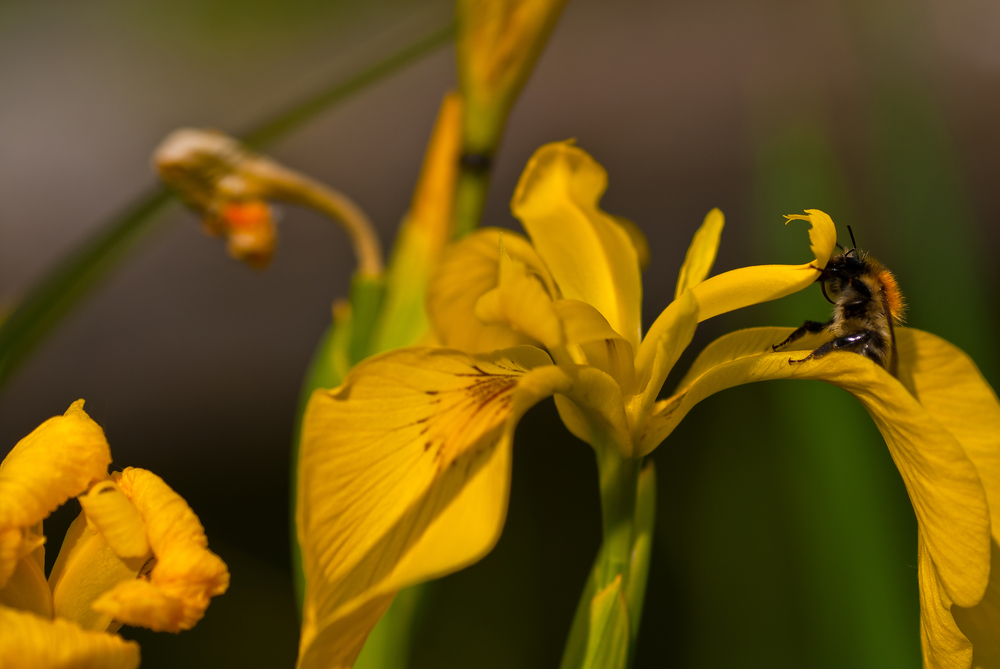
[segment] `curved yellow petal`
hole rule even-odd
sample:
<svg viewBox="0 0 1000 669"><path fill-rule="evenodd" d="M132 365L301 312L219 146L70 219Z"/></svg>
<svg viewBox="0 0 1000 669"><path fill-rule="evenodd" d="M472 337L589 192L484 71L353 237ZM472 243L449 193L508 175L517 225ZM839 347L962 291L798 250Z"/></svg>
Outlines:
<svg viewBox="0 0 1000 669"><path fill-rule="evenodd" d="M56 616L73 621L84 629L94 631L116 631L121 626L113 621L113 614L96 610L92 606L99 597L119 584L134 581L146 563L146 556L126 559L119 557L100 532L90 526L85 513L81 513L74 521L67 532L48 580Z"/></svg>
<svg viewBox="0 0 1000 669"><path fill-rule="evenodd" d="M224 593L229 586L229 574L225 563L207 548L208 542L200 522L186 502L159 477L149 471L131 467L114 476L115 482L136 508L146 525L148 541L156 560L146 582L133 581L122 583L99 597L93 605L95 610L112 615L118 621L159 631L175 632L193 627L203 616L211 597Z"/></svg>
<svg viewBox="0 0 1000 669"><path fill-rule="evenodd" d="M567 345L579 347L582 357L579 362L596 368L604 372L614 379L623 394L633 393L636 381L632 346L625 338L613 330L605 318L592 305L575 300L559 300L553 303L553 307L565 333L565 340Z"/></svg>
<svg viewBox="0 0 1000 669"><path fill-rule="evenodd" d="M671 370L692 339L698 323L698 304L690 290L684 292L665 309L653 324L641 343L636 362L636 368L638 393L629 399L628 412L633 433L642 430L651 405L655 400Z"/></svg>
<svg viewBox="0 0 1000 669"><path fill-rule="evenodd" d="M31 612L46 618L52 618L53 612L52 595L50 591L41 566L31 557L27 556L18 561L15 569L6 586L0 589L0 607L6 607Z"/></svg>
<svg viewBox="0 0 1000 669"><path fill-rule="evenodd" d="M89 525L99 532L119 557L134 558L145 556L150 550L144 521L135 507L113 481L109 480L96 484L84 495L78 497Z"/></svg>
<svg viewBox="0 0 1000 669"><path fill-rule="evenodd" d="M34 527L68 499L82 493L95 481L105 479L111 459L109 447L102 430L83 410L84 400L78 400L71 405L64 415L48 419L17 444L0 465L0 588L6 583L19 559L39 547L41 539Z"/></svg>
<svg viewBox="0 0 1000 669"><path fill-rule="evenodd" d="M695 234L686 254L685 260L680 271L675 292L675 299L679 297L686 291L697 285L706 279L715 261L724 225L724 216L719 208L714 208L706 216L702 224Z"/></svg>
<svg viewBox="0 0 1000 669"><path fill-rule="evenodd" d="M447 349L402 349L371 358L356 366L339 389L315 392L304 415L299 472L298 530L307 584L299 667L349 667L369 632L399 588L453 571L480 559L496 542L505 517L510 473L510 439L519 416L552 390L535 377L559 371L544 352L531 346L474 357Z"/></svg>
<svg viewBox="0 0 1000 669"><path fill-rule="evenodd" d="M753 348L760 350L762 336L772 336L771 343L778 343L792 330L785 328L766 328L736 332L721 338L706 348L702 356L716 363L698 376L672 398L657 404L658 413L651 418L641 442L641 452L647 452L667 435L697 402L723 389L751 382L778 379L812 379L825 381L851 392L865 406L882 434L907 489L928 550L949 600L961 606L974 606L983 596L988 582L990 558L990 518L986 496L979 474L960 442L917 402L901 383L880 366L854 353L833 353L821 359L792 365L788 360L802 358L802 353L792 352L747 354ZM897 341L912 339L909 329L897 329Z"/></svg>
<svg viewBox="0 0 1000 669"><path fill-rule="evenodd" d="M598 202L607 186L607 175L604 169L584 151L567 142L546 144L535 152L521 177L511 203L512 212L522 222L540 256L545 262L565 298L587 302L599 310L614 330L620 334L637 350L640 336L642 290L637 252L628 234L613 218L598 207Z"/></svg>
<svg viewBox="0 0 1000 669"><path fill-rule="evenodd" d="M540 341L550 350L564 345L565 335L562 323L555 311L552 297L538 278L532 274L527 264L519 260L512 259L505 249L501 238L499 270L499 284L497 288L483 295L475 305L474 315L486 325L508 324L516 331L524 334L532 341Z"/></svg>
<svg viewBox="0 0 1000 669"><path fill-rule="evenodd" d="M953 608L955 619L974 647L973 667L979 669L1000 668L1000 543L1000 423L1000 402L971 359L962 351L948 342L932 334L907 328L897 339L899 362L898 376L926 410L959 440L975 466L983 482L990 508L993 538L990 577L986 595L974 608Z"/></svg>
<svg viewBox="0 0 1000 669"><path fill-rule="evenodd" d="M427 301L428 316L443 345L472 353L483 353L524 344L538 343L526 335L515 331L507 324L485 324L474 316L475 306L482 296L499 286L500 268L500 237L509 256L524 263L554 297L557 293L547 269L529 242L519 234L494 228L484 228L469 234L446 249L429 285Z"/></svg>
<svg viewBox="0 0 1000 669"><path fill-rule="evenodd" d="M836 228L830 217L820 210L807 210L807 214L785 216L789 220L808 220L812 226L809 232L814 261L801 265L769 265L740 268L710 278L691 288L698 300L700 322L730 311L748 306L777 299L806 288L817 279L831 256L836 243Z"/></svg>
<svg viewBox="0 0 1000 669"><path fill-rule="evenodd" d="M49 620L30 613L18 611L0 606L0 666L12 669L135 669L139 664L140 656L138 644L110 634L84 631L72 622L58 619Z"/></svg>
<svg viewBox="0 0 1000 669"><path fill-rule="evenodd" d="M300 458L297 525L307 583L299 666L304 667L349 667L368 634L398 589L455 571L481 558L494 546L504 522L509 487L511 439L518 420L529 407L553 393L566 393L596 416L618 387L606 374L589 367L567 369L554 365L544 351L533 347L519 347L481 356L437 348L399 349L359 363L339 389L314 392L304 416ZM604 419L628 437L619 393L618 414Z"/></svg>
<svg viewBox="0 0 1000 669"><path fill-rule="evenodd" d="M959 628L952 613L951 602L944 589L932 558L921 533L918 537L918 570L921 616L921 643L924 660L924 669L969 669L973 653L972 645Z"/></svg>

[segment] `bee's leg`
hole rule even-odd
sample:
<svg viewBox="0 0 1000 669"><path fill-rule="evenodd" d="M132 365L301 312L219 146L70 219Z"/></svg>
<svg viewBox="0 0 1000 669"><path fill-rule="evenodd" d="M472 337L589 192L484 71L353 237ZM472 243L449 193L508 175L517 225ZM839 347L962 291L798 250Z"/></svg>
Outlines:
<svg viewBox="0 0 1000 669"><path fill-rule="evenodd" d="M833 351L842 350L860 353L867 355L868 345L872 338L871 332L865 331L861 331L842 336L832 340L820 346L807 356L799 360L789 359L789 364L795 364L822 357Z"/></svg>
<svg viewBox="0 0 1000 669"><path fill-rule="evenodd" d="M772 345L772 350L777 350L799 339L807 334L815 334L824 331L832 322L832 320L826 323L822 323L813 321L807 321L799 328L790 334L785 340L778 344Z"/></svg>

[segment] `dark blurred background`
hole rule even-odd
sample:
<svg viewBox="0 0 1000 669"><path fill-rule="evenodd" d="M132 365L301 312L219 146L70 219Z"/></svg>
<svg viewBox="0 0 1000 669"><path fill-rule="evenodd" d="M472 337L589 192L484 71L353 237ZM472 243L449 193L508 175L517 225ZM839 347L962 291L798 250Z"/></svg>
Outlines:
<svg viewBox="0 0 1000 669"><path fill-rule="evenodd" d="M728 221L715 271L750 264L808 260L805 225L783 226L782 214L821 207L896 272L910 303L910 325L938 333L969 351L995 388L1000 376L996 344L1000 199L1000 6L992 0L570 2L509 122L484 223L517 227L506 206L521 168L540 143L573 137L611 173L604 208L635 220L649 237L653 260L644 277L646 324L668 304L689 239L709 208L722 207ZM142 643L144 667L292 666L298 640L288 555L288 449L300 381L336 297L345 294L353 261L340 231L301 209L284 210L279 252L271 268L258 274L225 258L220 242L202 237L196 217L178 208L41 347L0 395L0 453L78 397L107 432L116 465L151 468L186 498L202 519L213 547L231 566L232 586L193 631L176 636L124 630ZM915 521L898 475L871 420L851 397L825 384L785 382L730 390L699 405L655 454L660 484L654 562L636 667L919 667ZM197 0L5 1L0 4L0 297L8 306L56 261L154 184L148 157L161 137L182 124L240 131L449 22L450 3L395 0L356 2ZM556 667L577 598L601 536L593 454L562 427L550 400L526 415L518 432L509 520L497 548L479 564L432 587L414 649L413 667ZM447 46L332 108L273 147L275 157L348 193L368 211L388 245L406 208L440 98L454 83L453 50ZM825 320L829 307L817 289L706 322L678 368L680 374L703 344L734 328ZM50 562L75 511L70 504L46 523Z"/></svg>

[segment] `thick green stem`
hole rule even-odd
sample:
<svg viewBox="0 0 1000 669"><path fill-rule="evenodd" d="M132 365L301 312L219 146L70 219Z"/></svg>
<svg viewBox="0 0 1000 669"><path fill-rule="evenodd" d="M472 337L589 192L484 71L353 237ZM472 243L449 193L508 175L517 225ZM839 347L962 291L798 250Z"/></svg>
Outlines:
<svg viewBox="0 0 1000 669"><path fill-rule="evenodd" d="M599 586L603 588L614 580L621 573L623 583L627 585L629 581L635 522L636 498L640 468L638 460L622 456L616 446L598 448L597 457L601 498L604 553L604 562L599 574Z"/></svg>

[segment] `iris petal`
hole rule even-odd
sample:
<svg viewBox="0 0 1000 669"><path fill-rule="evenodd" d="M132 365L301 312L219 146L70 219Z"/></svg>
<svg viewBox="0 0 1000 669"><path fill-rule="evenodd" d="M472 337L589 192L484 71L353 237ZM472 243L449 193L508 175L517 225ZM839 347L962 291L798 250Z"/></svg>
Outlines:
<svg viewBox="0 0 1000 669"><path fill-rule="evenodd" d="M809 232L814 261L801 265L769 265L740 268L710 278L691 288L698 300L700 321L747 306L777 299L806 288L817 279L831 256L836 243L836 228L829 216L818 210L807 210L807 215L787 216L787 220L808 220L812 226Z"/></svg>
<svg viewBox="0 0 1000 669"><path fill-rule="evenodd" d="M722 212L716 207L710 211L695 235L689 247L679 275L675 293L675 299L685 292L705 280L711 270L716 257L724 224L724 218Z"/></svg>
<svg viewBox="0 0 1000 669"><path fill-rule="evenodd" d="M0 465L0 588L4 585L14 570L17 560L40 546L40 536L31 529L70 498L80 495L94 482L105 478L111 459L109 448L102 429L83 411L83 399L71 405L64 415L47 420L17 444Z"/></svg>
<svg viewBox="0 0 1000 669"><path fill-rule="evenodd" d="M58 619L49 620L30 613L17 611L0 606L0 665L7 667L29 667L37 669L135 669L139 664L139 647L135 642L127 641L116 635L85 631L70 621Z"/></svg>
<svg viewBox="0 0 1000 669"><path fill-rule="evenodd" d="M211 597L224 593L229 585L229 574L225 563L207 548L207 538L197 517L184 500L159 477L149 471L130 467L115 476L116 483L135 506L146 525L148 541L157 561L146 581L133 581L122 583L100 596L93 605L94 609L111 615L118 621L159 631L177 631L189 629L202 617Z"/></svg>
<svg viewBox="0 0 1000 669"><path fill-rule="evenodd" d="M529 346L473 356L455 350L414 348L393 351L361 362L339 388L313 394L304 417L297 524L307 582L299 667L349 667L371 629L398 589L455 571L481 558L495 544L505 519L510 477L511 440L518 420L529 407L553 393L565 393L586 409L593 422L586 429L611 429L628 437L616 383L604 373L589 367L567 369L554 365L544 352ZM617 401L618 415L603 416Z"/></svg>
<svg viewBox="0 0 1000 669"><path fill-rule="evenodd" d="M637 252L627 233L613 218L598 207L598 202L607 185L607 172L584 151L567 142L547 144L535 152L522 175L511 203L512 212L522 223L539 254L545 262L565 298L586 302L597 308L615 330L629 341L635 351L639 347L642 289Z"/></svg>
<svg viewBox="0 0 1000 669"><path fill-rule="evenodd" d="M439 266L432 278L428 292L427 306L429 318L443 345L472 353L486 352L539 342L515 330L505 323L485 324L474 316L475 306L480 299L499 285L500 269L500 236L503 236L504 247L510 257L525 263L533 276L538 277L552 296L556 296L556 290L548 271L532 246L522 235L494 228L484 228L466 236L446 249Z"/></svg>

